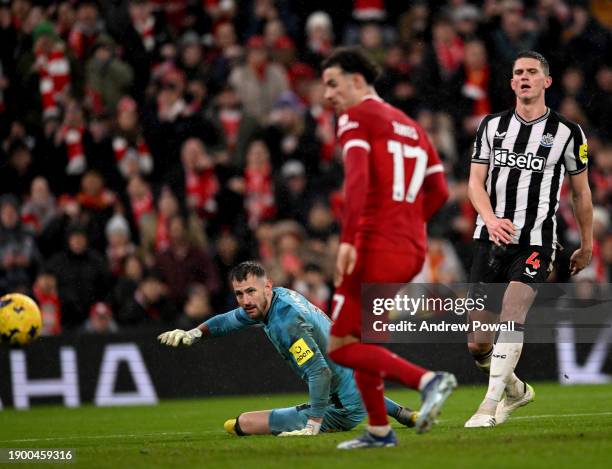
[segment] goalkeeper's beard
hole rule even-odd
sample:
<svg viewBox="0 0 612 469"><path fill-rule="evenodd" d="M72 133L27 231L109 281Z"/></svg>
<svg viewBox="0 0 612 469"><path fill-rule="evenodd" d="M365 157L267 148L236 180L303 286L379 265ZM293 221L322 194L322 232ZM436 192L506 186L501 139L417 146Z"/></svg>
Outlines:
<svg viewBox="0 0 612 469"><path fill-rule="evenodd" d="M243 306L243 308L247 314L251 319L263 319L266 314L265 312L268 308L268 301L264 298L262 307L260 308L257 304L247 305Z"/></svg>

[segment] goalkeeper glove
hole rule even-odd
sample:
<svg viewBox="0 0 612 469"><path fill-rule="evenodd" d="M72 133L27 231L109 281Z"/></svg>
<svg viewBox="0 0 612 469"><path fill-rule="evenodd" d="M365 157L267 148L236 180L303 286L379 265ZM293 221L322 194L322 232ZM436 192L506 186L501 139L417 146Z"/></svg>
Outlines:
<svg viewBox="0 0 612 469"><path fill-rule="evenodd" d="M320 430L321 423L313 420L308 419L306 426L300 430L279 433L281 434L277 435L281 437L292 436L313 436L318 434Z"/></svg>
<svg viewBox="0 0 612 469"><path fill-rule="evenodd" d="M202 331L198 328L194 328L194 329L187 331L176 329L172 331L168 331L163 333L158 336L158 340L163 344L174 347L176 347L181 343L186 346L190 346L200 340L202 336Z"/></svg>

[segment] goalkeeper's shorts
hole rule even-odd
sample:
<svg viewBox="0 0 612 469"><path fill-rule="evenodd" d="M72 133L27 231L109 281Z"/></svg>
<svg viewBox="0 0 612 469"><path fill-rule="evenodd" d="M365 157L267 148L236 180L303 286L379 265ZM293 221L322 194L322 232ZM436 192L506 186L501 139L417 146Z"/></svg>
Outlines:
<svg viewBox="0 0 612 469"><path fill-rule="evenodd" d="M328 406L324 415L320 432L334 432L351 430L363 421L367 414L363 405L360 403L339 408L333 405ZM272 434L278 434L282 432L286 432L303 429L306 425L308 419L311 415L311 408L309 404L303 404L293 407L276 409L272 410L269 420L270 430Z"/></svg>

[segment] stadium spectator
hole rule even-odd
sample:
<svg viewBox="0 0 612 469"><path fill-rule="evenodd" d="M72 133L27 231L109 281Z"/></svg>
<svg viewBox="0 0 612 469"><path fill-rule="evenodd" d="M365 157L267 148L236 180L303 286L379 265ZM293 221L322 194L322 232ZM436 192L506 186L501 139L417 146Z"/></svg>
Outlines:
<svg viewBox="0 0 612 469"><path fill-rule="evenodd" d="M176 320L178 312L174 303L168 296L168 288L159 277L159 276L153 273L147 273L139 283L132 297L126 302L122 304L116 316L117 320L120 325L136 325L144 323L157 323L162 322L170 324Z"/></svg>
<svg viewBox="0 0 612 469"><path fill-rule="evenodd" d="M245 166L245 156L247 152L247 147L250 143L262 130L262 126L258 120L244 110L238 94L234 88L230 85L226 85L220 90L215 99L215 105L213 113L213 121L222 131L223 136L226 148L230 156L229 161L233 166L241 168Z"/></svg>
<svg viewBox="0 0 612 469"><path fill-rule="evenodd" d="M70 328L81 326L85 320L92 304L103 299L107 295L110 284L110 276L103 257L97 252L89 247L88 242L87 230L83 225L73 224L68 228L67 241L67 247L62 251L52 256L46 267L57 278L59 294L61 303L74 305L74 309L70 315L64 312L63 317L63 324Z"/></svg>
<svg viewBox="0 0 612 469"><path fill-rule="evenodd" d="M273 167L277 168L290 160L297 160L302 162L309 176L316 175L319 171L320 149L316 138L305 133L304 108L296 94L290 91L282 93L269 116L269 125L266 130L266 142L271 153Z"/></svg>
<svg viewBox="0 0 612 469"><path fill-rule="evenodd" d="M211 260L205 251L197 247L189 238L186 220L178 215L174 215L167 222L169 241L168 248L156 255L155 265L163 280L168 286L168 295L181 307L186 299L185 286L198 283L205 285L208 291L214 295L219 290L219 281L217 273Z"/></svg>
<svg viewBox="0 0 612 469"><path fill-rule="evenodd" d="M327 314L328 308L331 297L331 289L326 282L324 273L320 266L313 263L305 264L302 276L296 279L293 284L293 289L300 293L311 303Z"/></svg>
<svg viewBox="0 0 612 469"><path fill-rule="evenodd" d="M85 0L78 3L76 10L76 20L70 31L68 39L68 44L75 57L80 61L86 61L93 53L101 34L103 34L105 29L103 22L100 17L97 3L93 0Z"/></svg>
<svg viewBox="0 0 612 469"><path fill-rule="evenodd" d="M135 247L130 238L130 231L128 222L123 215L119 213L115 213L108 222L105 228L105 232L107 244L106 253L107 264L111 274L115 277L119 277L122 273L123 266L127 257L135 253Z"/></svg>
<svg viewBox="0 0 612 469"><path fill-rule="evenodd" d="M276 208L274 196L274 185L270 153L268 148L264 141L260 140L255 140L249 145L246 156L246 166L244 171L245 203L249 227L254 230L262 221L272 219L276 212Z"/></svg>
<svg viewBox="0 0 612 469"><path fill-rule="evenodd" d="M278 185L276 200L278 200L278 218L295 220L305 225L308 217L308 212L311 203L310 196L308 189L308 182L304 166L300 161L294 160L290 160L283 164L280 173L280 182Z"/></svg>
<svg viewBox="0 0 612 469"><path fill-rule="evenodd" d="M58 214L58 209L56 200L53 194L50 190L47 179L42 176L38 176L32 180L29 196L21 208L21 218L23 225L36 235L40 234Z"/></svg>
<svg viewBox="0 0 612 469"><path fill-rule="evenodd" d="M26 291L35 278L41 259L34 237L26 231L21 222L19 212L20 208L18 199L13 194L4 194L0 199L0 291L4 292L17 291Z"/></svg>
<svg viewBox="0 0 612 469"><path fill-rule="evenodd" d="M85 79L86 89L94 101L93 110L98 114L104 111L114 112L121 97L131 90L134 78L134 72L130 66L116 56L116 45L113 39L105 34L100 34L94 43L92 56L87 62L85 68Z"/></svg>
<svg viewBox="0 0 612 469"><path fill-rule="evenodd" d="M118 332L119 328L113 317L113 312L107 304L103 302L97 302L90 307L88 318L81 329L83 333L102 334L110 334Z"/></svg>
<svg viewBox="0 0 612 469"><path fill-rule="evenodd" d="M0 183L3 193L12 193L19 197L25 196L29 191L33 180L37 172L31 148L22 140L14 140L9 143L7 151L7 159L0 167Z"/></svg>
<svg viewBox="0 0 612 469"><path fill-rule="evenodd" d="M42 270L37 276L32 289L34 298L37 302L41 313L42 323L41 335L60 335L62 332L62 308L57 289L57 279L50 271Z"/></svg>
<svg viewBox="0 0 612 469"><path fill-rule="evenodd" d="M123 261L121 276L117 279L107 301L112 310L117 312L132 299L135 292L138 286L145 274L145 269L143 261L136 255L133 254L126 257Z"/></svg>
<svg viewBox="0 0 612 469"><path fill-rule="evenodd" d="M309 15L305 22L306 42L306 48L303 55L305 61L319 71L321 61L330 53L334 44L334 34L332 22L330 16L326 13L322 11L316 11Z"/></svg>
<svg viewBox="0 0 612 469"><path fill-rule="evenodd" d="M206 289L203 285L196 284L188 288L187 299L183 308L183 312L178 318L176 322L176 327L187 330L189 330L201 324L213 314L208 293Z"/></svg>
<svg viewBox="0 0 612 469"><path fill-rule="evenodd" d="M282 93L288 90L289 86L286 72L280 65L269 61L262 36L253 36L248 40L245 63L234 68L229 77L229 82L237 92L246 112L265 122L269 113Z"/></svg>

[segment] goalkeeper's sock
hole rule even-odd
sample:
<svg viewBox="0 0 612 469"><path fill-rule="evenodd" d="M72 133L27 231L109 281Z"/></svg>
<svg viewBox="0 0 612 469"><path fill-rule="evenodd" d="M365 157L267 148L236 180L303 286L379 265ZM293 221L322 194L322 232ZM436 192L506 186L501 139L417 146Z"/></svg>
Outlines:
<svg viewBox="0 0 612 469"><path fill-rule="evenodd" d="M396 418L398 417L402 409L402 406L387 397L384 397L385 404L386 410L387 415Z"/></svg>
<svg viewBox="0 0 612 469"><path fill-rule="evenodd" d="M383 379L390 379L399 382L412 389L418 389L421 378L427 371L427 370L403 359L397 355L382 347L370 344L354 343L343 346L329 353L329 357L338 364L359 371L380 376Z"/></svg>
<svg viewBox="0 0 612 469"><path fill-rule="evenodd" d="M497 342L494 347L491 362L489 381L489 385L486 397L494 401L500 401L506 386L510 379L521 355L524 337L523 326L515 323L515 328L520 328L520 330L500 332Z"/></svg>
<svg viewBox="0 0 612 469"><path fill-rule="evenodd" d="M248 434L243 431L240 426L239 421L240 416L238 416L235 421L234 430L237 436L247 436Z"/></svg>
<svg viewBox="0 0 612 469"><path fill-rule="evenodd" d="M381 377L376 374L372 374L360 371L355 371L354 378L362 397L363 402L368 414L368 421L371 426L389 426L384 395L384 383ZM387 435L385 434L379 436Z"/></svg>
<svg viewBox="0 0 612 469"><path fill-rule="evenodd" d="M493 345L488 352L472 354L476 365L482 372L488 376L490 373L490 367L493 350ZM524 383L517 377L515 373L512 373L505 387L506 394L512 397L524 394Z"/></svg>

